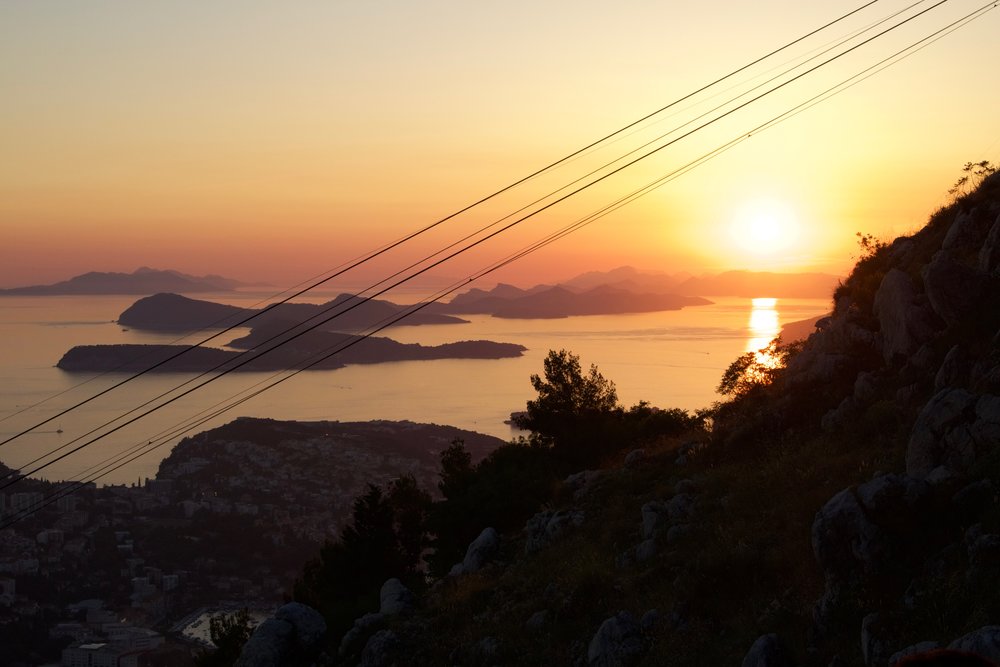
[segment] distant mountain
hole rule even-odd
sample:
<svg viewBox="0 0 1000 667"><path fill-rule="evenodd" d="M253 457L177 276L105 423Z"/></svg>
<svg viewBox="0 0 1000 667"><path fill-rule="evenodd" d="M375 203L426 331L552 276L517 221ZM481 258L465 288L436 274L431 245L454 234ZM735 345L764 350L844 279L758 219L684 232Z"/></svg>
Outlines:
<svg viewBox="0 0 1000 667"><path fill-rule="evenodd" d="M583 291L606 285L637 292L663 293L676 292L679 285L692 276L687 273L680 273L671 275L666 273L641 271L631 266L624 266L608 271L595 271L584 273L565 281L558 283L572 290Z"/></svg>
<svg viewBox="0 0 1000 667"><path fill-rule="evenodd" d="M159 292L192 293L219 292L231 291L248 284L216 275L194 276L171 270L160 270L142 267L132 273L98 272L91 272L76 276L68 280L49 285L39 285L0 290L0 296L99 295L122 294L153 294Z"/></svg>
<svg viewBox="0 0 1000 667"><path fill-rule="evenodd" d="M248 324L255 327L278 321L295 324L317 317L317 321L337 312L345 312L321 327L325 331L356 331L401 314L407 307L382 300L372 300L350 307L360 301L356 295L342 294L324 304L287 303L271 309L250 309L190 298L170 293L161 293L138 300L120 314L118 324L139 329L162 331L189 331L207 328L227 328L258 313L262 313ZM435 312L432 307L416 313L400 321L398 325L448 324L465 323L466 320Z"/></svg>
<svg viewBox="0 0 1000 667"><path fill-rule="evenodd" d="M477 294L465 293L448 305L451 312L466 313L489 313L495 317L517 319L535 319L558 318L581 315L618 314L675 310L688 306L706 305L712 302L701 298L674 294L638 293L605 285L582 292L577 292L561 285L553 287L536 288L530 291L504 286L504 290ZM505 298L499 294L510 295Z"/></svg>
<svg viewBox="0 0 1000 667"><path fill-rule="evenodd" d="M829 298L839 281L839 277L833 275L820 273L786 273L739 271L729 271L723 273L690 278L679 285L677 289L680 294L710 296L799 298Z"/></svg>

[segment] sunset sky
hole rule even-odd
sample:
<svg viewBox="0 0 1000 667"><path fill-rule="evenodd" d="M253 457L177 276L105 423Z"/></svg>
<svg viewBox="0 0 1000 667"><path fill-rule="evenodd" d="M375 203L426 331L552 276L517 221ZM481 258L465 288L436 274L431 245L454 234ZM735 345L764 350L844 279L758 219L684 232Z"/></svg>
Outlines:
<svg viewBox="0 0 1000 667"><path fill-rule="evenodd" d="M345 2L0 2L0 287L52 282L89 270L130 271L143 265L290 285L436 220L865 3L780 1L705 3L622 0L618 2ZM845 272L855 251L855 231L887 238L916 229L942 203L965 162L1000 158L996 37L1000 32L1000 11L995 10L887 70L759 135L492 278L531 283L627 264L650 270L699 272L738 268ZM431 274L461 277L599 208L700 156L985 4L950 0L934 10L533 219ZM855 16L719 87L670 111L678 112L442 226L356 275L358 280L387 273L535 200L780 72L772 68L806 56L913 3L878 1ZM901 18L935 4L923 1Z"/></svg>

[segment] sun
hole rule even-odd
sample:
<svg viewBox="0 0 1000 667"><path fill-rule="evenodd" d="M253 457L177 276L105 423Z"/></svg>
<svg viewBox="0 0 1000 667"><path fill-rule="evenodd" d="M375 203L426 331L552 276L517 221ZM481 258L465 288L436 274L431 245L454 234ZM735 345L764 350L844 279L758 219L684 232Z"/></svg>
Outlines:
<svg viewBox="0 0 1000 667"><path fill-rule="evenodd" d="M798 237L799 228L795 214L791 206L781 201L767 198L759 198L746 203L739 208L734 217L730 227L730 233L734 244L743 250L756 255L772 255L791 246Z"/></svg>

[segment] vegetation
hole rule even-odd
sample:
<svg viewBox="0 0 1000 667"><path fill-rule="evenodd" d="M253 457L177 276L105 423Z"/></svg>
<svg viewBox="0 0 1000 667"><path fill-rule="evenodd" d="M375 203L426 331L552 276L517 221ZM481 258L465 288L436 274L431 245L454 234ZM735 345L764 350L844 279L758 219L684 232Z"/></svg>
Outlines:
<svg viewBox="0 0 1000 667"><path fill-rule="evenodd" d="M230 614L221 613L210 618L210 638L216 649L203 651L197 658L195 662L198 667L225 667L234 664L244 646L252 633L254 627L248 610L245 608Z"/></svg>
<svg viewBox="0 0 1000 667"><path fill-rule="evenodd" d="M948 193L957 201L977 190L986 178L997 172L997 166L986 160L978 162L967 162L963 168L963 174L949 190Z"/></svg>

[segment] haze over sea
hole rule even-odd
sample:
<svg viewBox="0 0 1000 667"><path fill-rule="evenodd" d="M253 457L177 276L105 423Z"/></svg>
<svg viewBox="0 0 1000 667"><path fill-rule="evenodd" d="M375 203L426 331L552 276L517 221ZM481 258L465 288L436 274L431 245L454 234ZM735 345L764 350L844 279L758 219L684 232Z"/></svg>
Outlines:
<svg viewBox="0 0 1000 667"><path fill-rule="evenodd" d="M534 395L528 377L542 371L542 362L549 349L565 348L579 355L584 366L596 363L603 374L617 384L620 401L629 406L643 399L659 407L701 408L718 398L713 392L723 370L742 352L764 346L786 323L818 315L829 310L829 299L768 299L762 294L761 299L713 298L713 305L642 314L576 317L548 320L512 320L472 314L469 324L391 327L380 334L402 342L431 344L480 339L522 344L529 349L522 358L494 360L433 360L350 366L336 371L308 371L192 430L192 434L244 416L280 419L357 421L383 419L447 424L510 439L518 434L503 422ZM4 439L125 378L111 373L73 389L91 375L65 373L54 366L64 352L76 344L174 343L178 336L124 329L113 321L137 296L78 296L70 297L0 297L0 400L0 439ZM62 453L94 437L83 435L194 376L189 374L146 375L0 449L0 462L28 473L32 459L66 444ZM196 414L269 377L266 373L237 373L228 376L40 471L36 476L51 480L84 479L87 471L132 446L148 442ZM97 480L98 484L129 483L152 476L179 436L154 451ZM206 300L250 306L267 297L261 293L198 295ZM385 296L399 303L415 302L422 294L395 293ZM210 344L221 346L243 331L226 334ZM67 392L34 409L24 409L60 392ZM320 294L313 301L324 301L332 294Z"/></svg>

